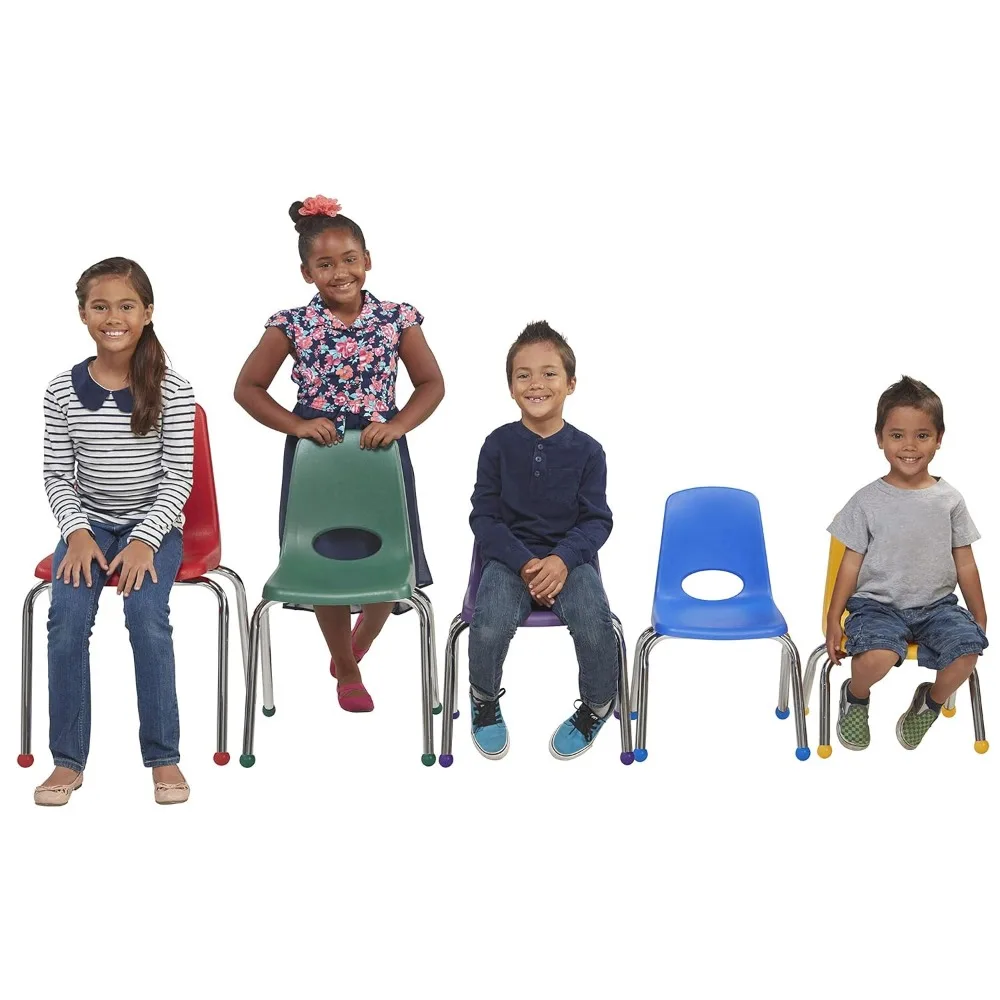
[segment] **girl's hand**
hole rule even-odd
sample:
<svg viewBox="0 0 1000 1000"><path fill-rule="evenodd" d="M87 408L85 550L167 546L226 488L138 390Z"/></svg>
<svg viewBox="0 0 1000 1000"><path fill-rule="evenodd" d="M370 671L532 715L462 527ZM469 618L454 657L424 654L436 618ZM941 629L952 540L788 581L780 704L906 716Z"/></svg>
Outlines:
<svg viewBox="0 0 1000 1000"><path fill-rule="evenodd" d="M844 655L842 648L844 637L842 626L839 618L828 620L826 635L826 650L828 658L835 664L839 665Z"/></svg>
<svg viewBox="0 0 1000 1000"><path fill-rule="evenodd" d="M529 590L533 599L550 608L554 603L555 599L562 590L568 575L568 568L559 556L552 554L541 560L541 564L529 585Z"/></svg>
<svg viewBox="0 0 1000 1000"><path fill-rule="evenodd" d="M381 423L371 423L361 433L360 446L363 450L373 450L386 447L403 436L403 431L391 421Z"/></svg>
<svg viewBox="0 0 1000 1000"><path fill-rule="evenodd" d="M102 551L89 530L81 528L71 533L67 541L67 551L55 574L55 578L78 588L82 572L87 588L92 587L91 563L96 561L103 571L108 572L108 564Z"/></svg>
<svg viewBox="0 0 1000 1000"><path fill-rule="evenodd" d="M129 543L112 561L108 570L109 575L119 569L119 581L116 593L127 597L133 589L139 590L147 572L154 584L158 582L153 560L153 550L148 544L137 539Z"/></svg>
<svg viewBox="0 0 1000 1000"><path fill-rule="evenodd" d="M333 422L327 418L320 418L310 419L300 418L294 432L296 437L310 439L320 444L329 446L338 444L342 440Z"/></svg>

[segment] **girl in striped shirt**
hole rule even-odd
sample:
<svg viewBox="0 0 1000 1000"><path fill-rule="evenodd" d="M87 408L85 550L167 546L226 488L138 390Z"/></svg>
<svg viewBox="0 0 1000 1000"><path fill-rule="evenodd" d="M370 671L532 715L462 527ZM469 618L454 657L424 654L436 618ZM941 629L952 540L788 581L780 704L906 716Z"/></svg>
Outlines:
<svg viewBox="0 0 1000 1000"><path fill-rule="evenodd" d="M152 325L153 295L148 276L135 261L114 257L87 268L76 285L80 316L96 344L96 354L55 378L45 392L44 483L61 536L54 554L48 633L48 674L51 750L56 769L34 793L38 805L64 805L82 782L89 749L91 722L89 640L104 584L118 573L117 593L124 596L125 617L134 656L143 762L152 770L155 802L166 804L186 801L190 790L179 768L179 727L168 597L181 562L183 509L192 485L195 404L191 386L169 367Z"/></svg>

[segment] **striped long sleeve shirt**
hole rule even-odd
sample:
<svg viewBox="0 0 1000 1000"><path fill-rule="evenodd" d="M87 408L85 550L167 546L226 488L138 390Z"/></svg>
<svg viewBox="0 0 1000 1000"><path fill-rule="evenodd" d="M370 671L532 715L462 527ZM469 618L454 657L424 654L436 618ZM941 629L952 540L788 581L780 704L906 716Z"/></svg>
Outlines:
<svg viewBox="0 0 1000 1000"><path fill-rule="evenodd" d="M130 390L108 391L89 376L89 359L54 378L45 391L44 482L49 502L64 539L80 527L90 530L90 519L117 525L136 524L128 540L141 540L156 551L167 532L183 524L183 509L191 490L193 478L195 400L190 384L168 367L162 385L162 414L155 429L140 438L131 431L132 396Z"/></svg>

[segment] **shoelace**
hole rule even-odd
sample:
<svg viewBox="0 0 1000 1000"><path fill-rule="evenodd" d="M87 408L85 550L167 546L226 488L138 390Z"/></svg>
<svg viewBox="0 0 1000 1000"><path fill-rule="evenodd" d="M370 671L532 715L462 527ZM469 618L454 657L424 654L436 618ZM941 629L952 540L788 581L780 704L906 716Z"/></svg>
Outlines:
<svg viewBox="0 0 1000 1000"><path fill-rule="evenodd" d="M473 728L476 730L500 723L499 700L505 693L505 689L501 689L493 701L480 701L474 698Z"/></svg>
<svg viewBox="0 0 1000 1000"><path fill-rule="evenodd" d="M590 741L595 728L602 720L584 703L580 702L577 707L576 711L570 721L573 726L581 733L586 741Z"/></svg>

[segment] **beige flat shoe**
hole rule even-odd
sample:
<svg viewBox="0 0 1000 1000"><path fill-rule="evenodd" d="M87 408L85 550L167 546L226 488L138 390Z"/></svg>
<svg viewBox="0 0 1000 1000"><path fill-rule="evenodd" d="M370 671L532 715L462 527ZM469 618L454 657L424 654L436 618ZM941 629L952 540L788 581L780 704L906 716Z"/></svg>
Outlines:
<svg viewBox="0 0 1000 1000"><path fill-rule="evenodd" d="M156 782L154 786L154 797L157 804L176 804L185 802L189 799L190 790L189 785L185 782L174 783Z"/></svg>
<svg viewBox="0 0 1000 1000"><path fill-rule="evenodd" d="M81 787L83 782L83 775L81 771L74 783L50 786L43 785L37 787L34 791L34 801L36 805L45 806L63 806L67 804L73 792Z"/></svg>

